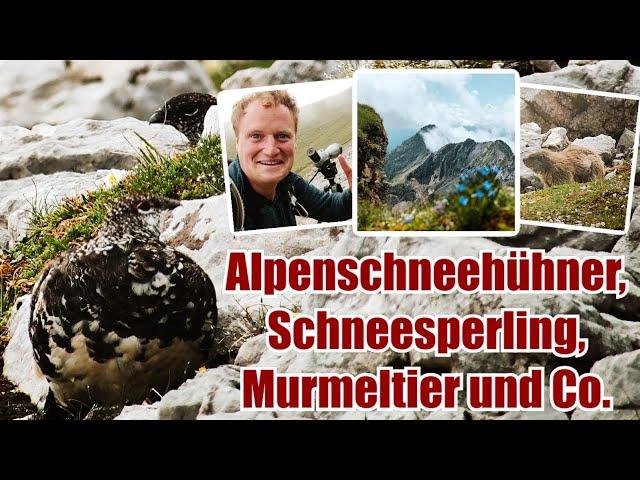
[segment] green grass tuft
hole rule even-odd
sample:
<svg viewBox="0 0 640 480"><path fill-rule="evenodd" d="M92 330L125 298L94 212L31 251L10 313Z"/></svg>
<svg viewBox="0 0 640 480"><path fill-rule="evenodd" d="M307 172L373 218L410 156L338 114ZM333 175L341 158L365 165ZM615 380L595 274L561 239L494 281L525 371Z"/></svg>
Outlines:
<svg viewBox="0 0 640 480"><path fill-rule="evenodd" d="M521 195L521 218L526 220L617 230L624 230L627 211L627 204L629 192L631 156L611 180L597 180L586 183L571 183L553 186Z"/></svg>
<svg viewBox="0 0 640 480"><path fill-rule="evenodd" d="M396 214L391 211L391 207L385 204L360 197L358 205L358 230L363 231L463 231L467 230L490 231L513 231L515 227L515 198L513 188L502 188L496 199L496 212L478 227L470 228L464 225L454 209L450 208L445 208L439 211L435 203L428 202L422 203L416 201L410 213L402 214Z"/></svg>
<svg viewBox="0 0 640 480"><path fill-rule="evenodd" d="M382 120L378 113L371 106L364 104L358 103L358 110L357 114L358 120L358 128L360 131L364 130L366 126L372 125L376 125L382 129Z"/></svg>

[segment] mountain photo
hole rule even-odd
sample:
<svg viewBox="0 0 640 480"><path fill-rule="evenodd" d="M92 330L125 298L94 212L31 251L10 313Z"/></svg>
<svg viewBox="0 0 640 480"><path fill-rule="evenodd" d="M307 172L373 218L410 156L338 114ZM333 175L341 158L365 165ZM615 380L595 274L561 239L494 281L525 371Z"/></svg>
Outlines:
<svg viewBox="0 0 640 480"><path fill-rule="evenodd" d="M511 72L485 72L463 73L447 70L381 70L357 72L358 130L358 231L363 232L479 232L500 235L511 235L516 233L515 144L516 119L515 100L516 75Z"/></svg>

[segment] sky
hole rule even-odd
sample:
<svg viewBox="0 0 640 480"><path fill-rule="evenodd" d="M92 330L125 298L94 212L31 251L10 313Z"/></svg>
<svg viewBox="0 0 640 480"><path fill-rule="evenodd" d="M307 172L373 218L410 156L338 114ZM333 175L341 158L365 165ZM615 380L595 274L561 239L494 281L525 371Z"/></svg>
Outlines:
<svg viewBox="0 0 640 480"><path fill-rule="evenodd" d="M505 73L474 74L458 72L451 69L434 72L407 71L359 72L357 88L358 102L372 106L381 116L389 138L388 152L414 134L422 127L434 123L438 128L423 136L425 143L430 150L435 151L446 144L461 142L469 138L477 142L502 140L515 150L515 82L513 74Z"/></svg>

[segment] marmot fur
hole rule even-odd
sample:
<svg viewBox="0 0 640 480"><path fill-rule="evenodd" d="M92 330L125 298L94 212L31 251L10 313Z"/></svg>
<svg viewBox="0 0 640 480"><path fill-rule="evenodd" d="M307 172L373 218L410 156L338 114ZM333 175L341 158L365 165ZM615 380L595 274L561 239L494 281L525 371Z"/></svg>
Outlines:
<svg viewBox="0 0 640 480"><path fill-rule="evenodd" d="M570 146L566 149L559 152L544 149L531 153L523 158L523 163L537 174L543 182L544 187L573 182L584 183L599 179L603 179L605 174L605 166L599 155L592 150L584 147Z"/></svg>

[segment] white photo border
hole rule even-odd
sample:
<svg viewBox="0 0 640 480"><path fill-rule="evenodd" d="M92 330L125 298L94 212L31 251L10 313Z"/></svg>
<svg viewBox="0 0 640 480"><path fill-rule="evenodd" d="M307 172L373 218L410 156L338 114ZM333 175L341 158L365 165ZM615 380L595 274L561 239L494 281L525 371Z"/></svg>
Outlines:
<svg viewBox="0 0 640 480"><path fill-rule="evenodd" d="M353 142L353 194L355 198L352 206L353 210L353 234L364 237L514 237L520 232L520 137L519 133L520 119L520 78L518 72L512 69L423 69L403 68L401 69L362 69L355 71L353 79ZM357 135L358 131L357 116L357 105L358 101L357 88L359 75L364 74L418 74L427 72L431 75L449 75L480 74L486 75L511 74L514 78L514 143L515 147L514 156L514 191L515 221L514 230L506 231L390 231L386 230L378 231L364 231L358 230L357 208L358 204L357 151Z"/></svg>
<svg viewBox="0 0 640 480"><path fill-rule="evenodd" d="M631 170L624 230L618 230L548 222L544 222L521 219L522 225L530 225L556 228L567 230L572 230L620 235L628 233L630 226L631 212L633 200L633 193L637 164L638 149L640 132L640 96L634 95L590 90L571 87L565 87L541 84L521 82L520 88L531 88L541 90L555 91L587 95L634 100L638 102L638 107Z"/></svg>
<svg viewBox="0 0 640 480"><path fill-rule="evenodd" d="M228 168L228 155L226 143L225 120L220 110L218 117L224 177L225 187L225 192L228 216L228 223L230 231L234 236L244 236L273 233L303 230L341 226L348 226L352 224L353 219L344 221L334 222L325 222L314 224L247 230L234 230L232 204L230 189L230 178ZM295 89L303 85L306 89L312 84L335 82L351 83L351 88L353 88L353 84L351 79L337 79L335 80L325 80L313 82L307 82L246 88L224 90L220 92L217 97L218 106L225 102L225 98L231 94L237 94L240 90L245 95L257 92L285 90L289 91L295 96ZM347 159L352 166L356 164L353 159ZM353 197L354 193L352 189L352 202L356 200ZM352 153L354 150L354 145L352 140Z"/></svg>

